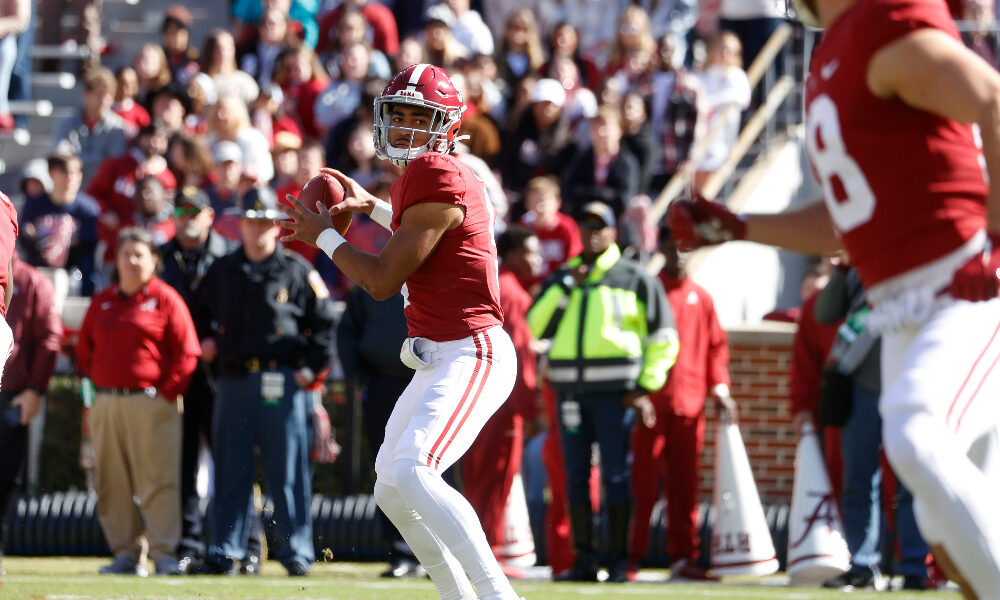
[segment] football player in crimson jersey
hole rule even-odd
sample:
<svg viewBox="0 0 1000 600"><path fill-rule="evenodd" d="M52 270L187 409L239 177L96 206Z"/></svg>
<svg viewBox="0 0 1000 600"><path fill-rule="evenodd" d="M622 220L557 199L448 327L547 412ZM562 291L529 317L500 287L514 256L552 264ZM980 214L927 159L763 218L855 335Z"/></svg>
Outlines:
<svg viewBox="0 0 1000 600"><path fill-rule="evenodd" d="M375 198L355 181L336 170L325 170L343 183L346 199L328 210L317 202L318 213L289 196L292 206L284 211L292 219L281 224L294 232L282 241L301 240L324 250L343 273L377 299L386 299L402 289L410 336L404 343L400 358L417 372L397 403L387 425L385 440L377 455L375 498L428 572L444 600L512 600L518 598L493 555L477 516L465 498L439 476L469 448L486 422L506 400L514 384L516 365L513 344L502 328L493 211L482 184L464 163L452 155L465 104L444 69L421 63L399 72L375 101L375 144L377 155L405 169L391 189L391 204ZM363 212L393 233L378 256L351 247L333 227L331 216L344 211Z"/></svg>
<svg viewBox="0 0 1000 600"><path fill-rule="evenodd" d="M5 363L13 349L14 340L12 331L5 319L13 293L13 257L18 230L17 213L11 201L4 193L0 192L0 288L3 300L0 304L0 378Z"/></svg>
<svg viewBox="0 0 1000 600"><path fill-rule="evenodd" d="M963 45L943 0L794 0L801 18L826 30L815 50L806 84L806 147L826 201L773 215L734 215L720 205L697 199L674 204L669 211L671 226L683 248L742 238L810 253L826 253L845 247L858 270L874 308L868 323L882 332L883 444L892 466L916 498L914 505L920 529L937 557L968 598L1000 598L1000 515L995 508L1000 481L986 474L984 444L995 437L1000 409L1000 301L997 297L1000 260L1000 183L1000 156L1000 74ZM982 157L974 139L972 124L977 124L982 136Z"/></svg>

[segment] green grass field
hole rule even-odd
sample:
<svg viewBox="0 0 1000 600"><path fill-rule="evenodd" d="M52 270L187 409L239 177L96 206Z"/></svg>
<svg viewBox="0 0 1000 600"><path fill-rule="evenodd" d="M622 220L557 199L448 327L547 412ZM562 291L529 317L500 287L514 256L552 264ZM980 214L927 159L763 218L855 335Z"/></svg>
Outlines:
<svg viewBox="0 0 1000 600"><path fill-rule="evenodd" d="M108 559L68 557L60 558L31 558L9 557L2 563L8 574L0 578L0 600L181 599L204 600L257 599L401 600L434 600L438 597L429 579L383 580L376 575L385 565L377 563L339 563L317 564L308 578L289 578L278 563L268 561L260 577L207 577L141 578L97 575L97 570ZM603 584L557 584L545 581L516 581L513 586L527 600L585 600L589 598L615 600L683 600L694 599L745 600L850 598L850 600L881 597L876 592L854 592L846 597L843 592L806 588L794 588L778 585L779 579L768 580L744 579L715 584L630 583L621 585ZM956 599L960 596L954 592L894 593L889 597L895 600L917 600Z"/></svg>

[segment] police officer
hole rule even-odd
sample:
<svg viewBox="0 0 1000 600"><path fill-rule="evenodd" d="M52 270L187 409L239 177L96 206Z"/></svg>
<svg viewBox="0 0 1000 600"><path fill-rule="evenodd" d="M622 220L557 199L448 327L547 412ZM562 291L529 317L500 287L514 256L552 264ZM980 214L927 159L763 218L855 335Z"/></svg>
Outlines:
<svg viewBox="0 0 1000 600"><path fill-rule="evenodd" d="M205 192L194 186L184 186L177 192L173 217L176 231L175 238L160 247L163 269L160 278L178 291L190 309L194 313L195 292L211 264L235 249L235 244L227 240L212 229L215 213ZM212 414L214 402L214 379L210 364L201 359L184 396L181 477L181 497L182 525L181 540L177 551L179 568L185 573L197 572L199 563L204 557L205 521L196 487L201 440L210 446ZM252 525L247 547L248 553L241 566L241 572L253 575L259 573L263 526L257 513L251 508ZM199 340L211 336L211 331L202 323L203 330L198 330Z"/></svg>
<svg viewBox="0 0 1000 600"><path fill-rule="evenodd" d="M238 217L243 246L212 264L198 288L197 321L212 331L201 341L205 360L215 362L218 373L212 432L215 473L214 525L205 568L208 572L235 574L238 561L244 559L248 524L246 510L254 481L254 448L259 449L266 485L273 503L277 542L271 552L293 577L307 574L314 557L310 510L311 490L308 425L312 412L312 394L305 391L321 379L333 357L334 312L327 290L318 273L297 256L283 250L277 242L281 229L272 222L282 214L275 209L276 197L271 188L255 188L245 194Z"/></svg>

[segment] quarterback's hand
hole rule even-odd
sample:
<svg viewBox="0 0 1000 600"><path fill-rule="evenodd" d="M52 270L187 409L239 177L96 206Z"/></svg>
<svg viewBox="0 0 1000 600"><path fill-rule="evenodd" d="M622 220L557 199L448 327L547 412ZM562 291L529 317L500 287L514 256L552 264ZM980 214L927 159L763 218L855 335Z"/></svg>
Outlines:
<svg viewBox="0 0 1000 600"><path fill-rule="evenodd" d="M1000 234L989 234L983 251L972 258L956 271L948 290L949 294L955 298L976 302L988 300L997 296L1000 289L1000 247Z"/></svg>
<svg viewBox="0 0 1000 600"><path fill-rule="evenodd" d="M745 238L746 225L743 219L731 211L723 204L708 200L696 193L691 200L678 200L672 203L668 210L668 222L672 236L680 250L687 251L701 247Z"/></svg>
<svg viewBox="0 0 1000 600"><path fill-rule="evenodd" d="M305 205L294 196L287 194L286 199L291 206L287 206L279 203L275 207L286 215L287 219L274 219L275 223L293 232L280 238L281 242L300 241L315 247L318 237L323 231L334 227L331 216L322 202L316 201L315 212Z"/></svg>
<svg viewBox="0 0 1000 600"><path fill-rule="evenodd" d="M329 210L331 216L347 211L354 213L362 213L369 216L378 199L377 197L370 193L362 186L350 177L338 170L324 167L321 172L332 176L342 184L345 192L343 201L333 206Z"/></svg>

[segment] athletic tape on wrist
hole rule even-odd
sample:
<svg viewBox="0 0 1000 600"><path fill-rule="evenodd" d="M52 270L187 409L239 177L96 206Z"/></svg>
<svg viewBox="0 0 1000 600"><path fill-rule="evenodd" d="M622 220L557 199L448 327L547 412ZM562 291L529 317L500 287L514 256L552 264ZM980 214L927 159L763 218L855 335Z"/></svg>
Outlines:
<svg viewBox="0 0 1000 600"><path fill-rule="evenodd" d="M371 219L386 229L391 231L392 211L392 205L382 200L377 200L371 212L370 217Z"/></svg>
<svg viewBox="0 0 1000 600"><path fill-rule="evenodd" d="M328 228L319 235L316 241L317 247L325 252L331 259L334 252L340 245L346 243L346 239L333 228Z"/></svg>

